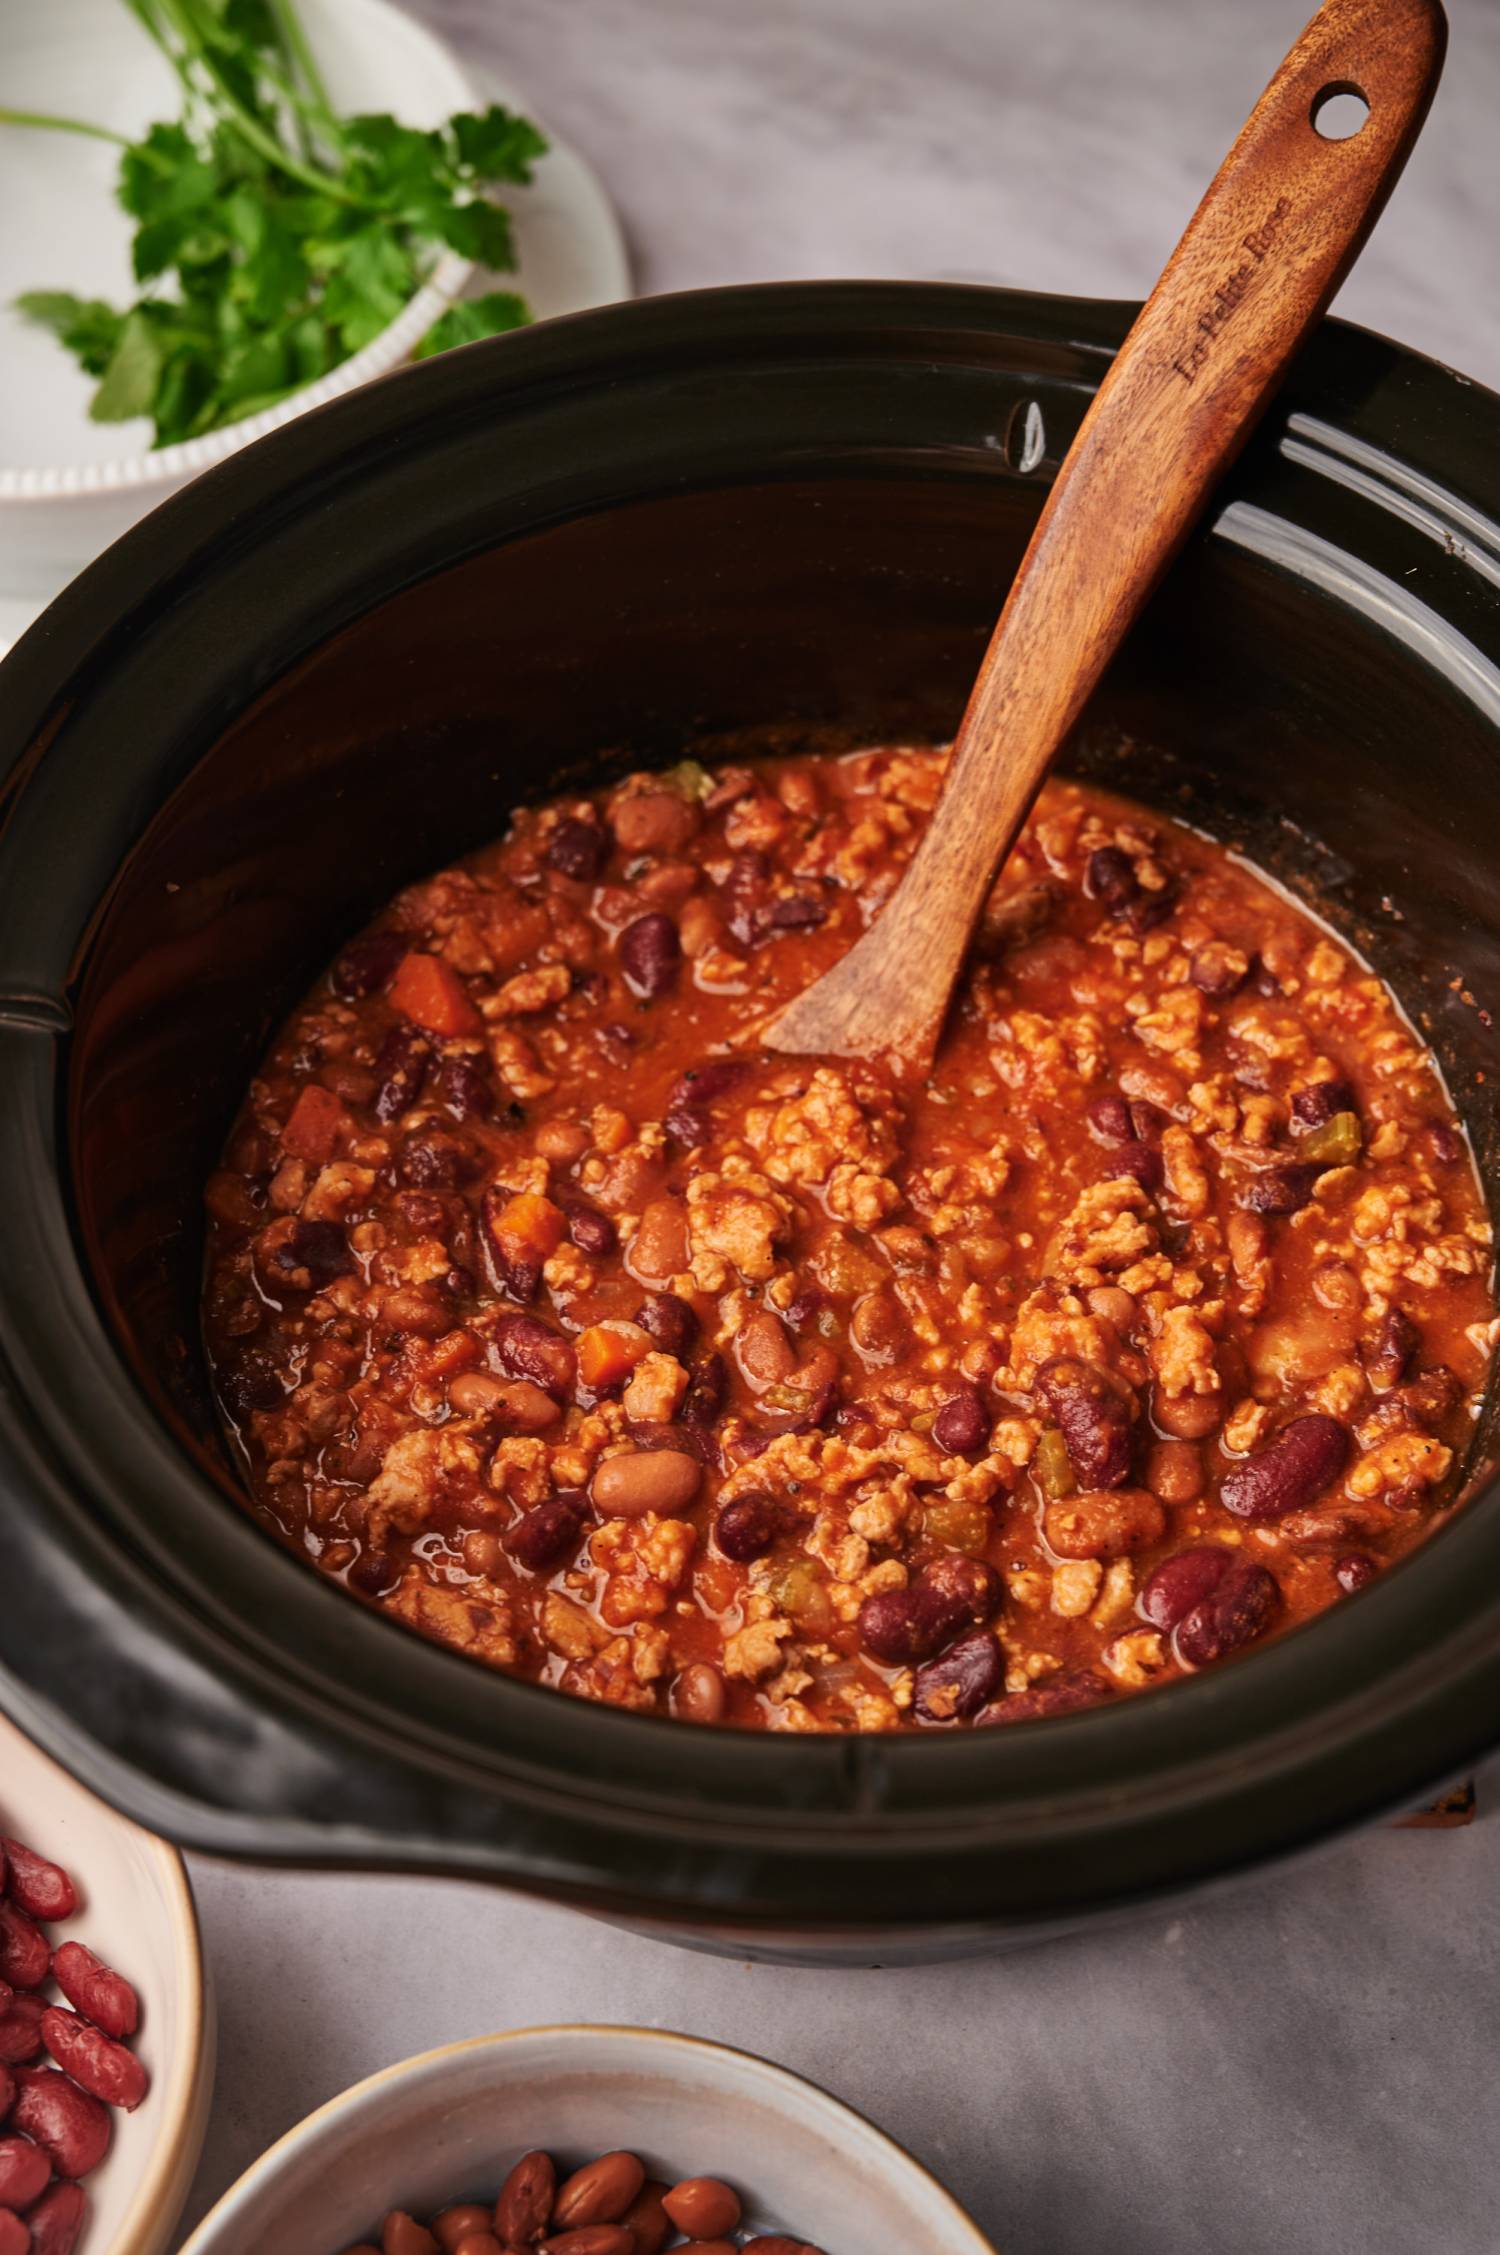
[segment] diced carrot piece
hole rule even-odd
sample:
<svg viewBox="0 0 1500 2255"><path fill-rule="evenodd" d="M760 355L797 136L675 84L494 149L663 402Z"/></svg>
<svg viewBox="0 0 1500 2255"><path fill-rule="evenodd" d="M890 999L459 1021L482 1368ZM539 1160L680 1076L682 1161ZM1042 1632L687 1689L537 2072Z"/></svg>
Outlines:
<svg viewBox="0 0 1500 2255"><path fill-rule="evenodd" d="M471 1035L482 1031L482 1020L458 974L442 958L413 951L404 957L387 992L392 1006L412 1022L441 1037Z"/></svg>
<svg viewBox="0 0 1500 2255"><path fill-rule="evenodd" d="M333 1092L310 1081L302 1087L281 1133L282 1148L290 1155L321 1166L332 1158L341 1131L348 1123L349 1117L342 1102Z"/></svg>
<svg viewBox="0 0 1500 2255"><path fill-rule="evenodd" d="M579 1376L586 1387L596 1393L605 1390L624 1379L652 1348L653 1340L642 1327L628 1322L607 1322L588 1327L579 1334L576 1343Z"/></svg>
<svg viewBox="0 0 1500 2255"><path fill-rule="evenodd" d="M533 1193L520 1193L509 1197L491 1221L492 1234L502 1249L544 1262L557 1248L566 1233L566 1218L561 1209L546 1197Z"/></svg>

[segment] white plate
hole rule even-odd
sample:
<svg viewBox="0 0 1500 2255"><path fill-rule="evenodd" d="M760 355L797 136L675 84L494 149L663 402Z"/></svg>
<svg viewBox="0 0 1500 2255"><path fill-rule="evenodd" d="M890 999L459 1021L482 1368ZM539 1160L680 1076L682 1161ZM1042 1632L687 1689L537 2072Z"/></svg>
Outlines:
<svg viewBox="0 0 1500 2255"><path fill-rule="evenodd" d="M0 1715L0 1834L12 1835L69 1868L81 1905L75 1917L48 1928L54 1941L78 1938L133 1982L142 2001L142 2026L134 2045L152 2077L148 2096L133 2114L116 2114L112 2147L100 2168L85 2181L91 2212L78 2255L163 2255L186 2196L208 2122L214 2057L211 1999L204 1982L195 1911L182 1859L174 1849L97 1800Z"/></svg>
<svg viewBox="0 0 1500 2255"><path fill-rule="evenodd" d="M656 2176L719 2175L743 2192L748 2228L795 2233L834 2255L996 2255L993 2247L934 2177L873 2125L814 2085L750 2054L652 2029L575 2025L523 2030L448 2046L374 2075L308 2117L257 2160L194 2231L182 2255L327 2255L373 2237L385 2212L398 2205L423 2218L459 2199L493 2199L507 2170L522 2153L538 2146L570 2166L617 2147L637 2153Z"/></svg>
<svg viewBox="0 0 1500 2255"><path fill-rule="evenodd" d="M481 276L450 253L400 320L355 358L276 408L187 445L152 452L150 423L97 424L87 414L93 384L49 334L24 321L11 303L22 289L57 288L124 301L134 294L129 262L131 223L113 201L118 152L112 145L67 135L0 127L0 522L0 648L80 568L147 509L198 471L303 410L399 364L447 301L467 288L519 287L542 318L628 295L629 274L618 223L597 179L575 152L554 142L531 187L505 192L515 219L519 269L514 277ZM178 111L176 82L165 60L120 0L51 0L14 11L5 33L4 100L7 106L73 114L129 134ZM301 14L336 103L343 111L388 110L419 126L494 99L531 114L523 92L488 79L478 87L444 46L385 0L300 0Z"/></svg>

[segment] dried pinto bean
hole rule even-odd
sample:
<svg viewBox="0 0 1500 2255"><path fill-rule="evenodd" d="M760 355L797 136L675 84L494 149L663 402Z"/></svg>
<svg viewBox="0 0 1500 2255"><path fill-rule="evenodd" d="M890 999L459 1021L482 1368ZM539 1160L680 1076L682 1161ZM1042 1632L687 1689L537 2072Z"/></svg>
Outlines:
<svg viewBox="0 0 1500 2255"><path fill-rule="evenodd" d="M1205 1666L1257 1639L1269 1628L1281 1606L1278 1582L1264 1566L1236 1560L1211 1591L1178 1623L1175 1640L1178 1656L1193 1668Z"/></svg>
<svg viewBox="0 0 1500 2255"><path fill-rule="evenodd" d="M550 2220L557 2182L554 2162L546 2152L536 2149L524 2154L509 2172L495 2206L495 2227L504 2240L519 2247L530 2244L540 2236Z"/></svg>
<svg viewBox="0 0 1500 2255"><path fill-rule="evenodd" d="M576 2171L558 2188L551 2217L554 2228L617 2222L636 2198L646 2177L643 2165L635 2154L619 2149L600 2156Z"/></svg>
<svg viewBox="0 0 1500 2255"><path fill-rule="evenodd" d="M1057 1357L1040 1366L1035 1384L1063 1435L1073 1472L1081 1485L1090 1489L1105 1489L1122 1485L1130 1477L1131 1423L1129 1407L1102 1372L1074 1357Z"/></svg>
<svg viewBox="0 0 1500 2255"><path fill-rule="evenodd" d="M1048 1502L1042 1518L1047 1541L1057 1555L1068 1560L1111 1559L1139 1550L1161 1539L1166 1523L1164 1509L1155 1496L1145 1489L1126 1488L1082 1493Z"/></svg>
<svg viewBox="0 0 1500 2255"><path fill-rule="evenodd" d="M1342 1471L1348 1456L1349 1436L1338 1420L1316 1411L1292 1420L1266 1448L1232 1468L1221 1483L1220 1500L1225 1508L1240 1518L1262 1522L1280 1520L1293 1511L1305 1509Z"/></svg>

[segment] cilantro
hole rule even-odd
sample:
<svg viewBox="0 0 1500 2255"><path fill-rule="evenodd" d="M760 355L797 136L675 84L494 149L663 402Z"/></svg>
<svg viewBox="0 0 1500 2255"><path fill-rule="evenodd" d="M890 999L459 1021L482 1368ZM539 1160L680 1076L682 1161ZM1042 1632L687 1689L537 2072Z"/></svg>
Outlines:
<svg viewBox="0 0 1500 2255"><path fill-rule="evenodd" d="M411 301L445 246L497 272L514 270L515 254L509 216L487 193L498 183L525 183L547 144L533 124L499 105L421 131L385 115L336 115L290 0L124 0L176 68L183 90L183 113L131 142L85 122L0 109L0 123L69 131L121 142L117 201L134 225L131 261L142 296L123 308L57 291L30 291L16 301L23 315L49 329L98 384L89 412L100 422L150 415L159 447L201 434L258 411L324 374L377 337ZM415 348L420 358L524 324L531 316L520 296L500 290L450 307Z"/></svg>

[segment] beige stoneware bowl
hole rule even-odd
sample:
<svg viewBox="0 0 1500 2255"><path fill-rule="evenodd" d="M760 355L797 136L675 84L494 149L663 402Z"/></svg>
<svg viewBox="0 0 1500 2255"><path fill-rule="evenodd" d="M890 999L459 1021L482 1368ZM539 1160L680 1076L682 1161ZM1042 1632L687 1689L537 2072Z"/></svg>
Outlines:
<svg viewBox="0 0 1500 2255"><path fill-rule="evenodd" d="M521 2030L444 2047L378 2073L316 2111L269 2149L219 2202L187 2243L182 2255L335 2255L362 2239L375 2239L383 2212L398 2205L424 2217L456 2199L493 2197L510 2164L537 2145L572 2164L618 2146L637 2152L656 2175L717 2174L738 2185L753 2229L793 2231L833 2255L996 2255L992 2245L930 2174L868 2121L802 2078L747 2054L691 2038L642 2028L574 2025Z"/></svg>
<svg viewBox="0 0 1500 2255"><path fill-rule="evenodd" d="M166 2255L207 2128L214 2059L212 2010L204 1979L195 1909L183 1861L176 1851L96 1799L38 1749L12 1724L0 1716L0 1832L17 1837L68 1868L79 1891L80 1911L50 1930L55 1939L79 1938L132 1981L142 2000L142 2024L135 2046L151 2074L149 2095L133 2115L116 2114L113 2145L102 2167L85 2182L91 2210L78 2255Z"/></svg>

